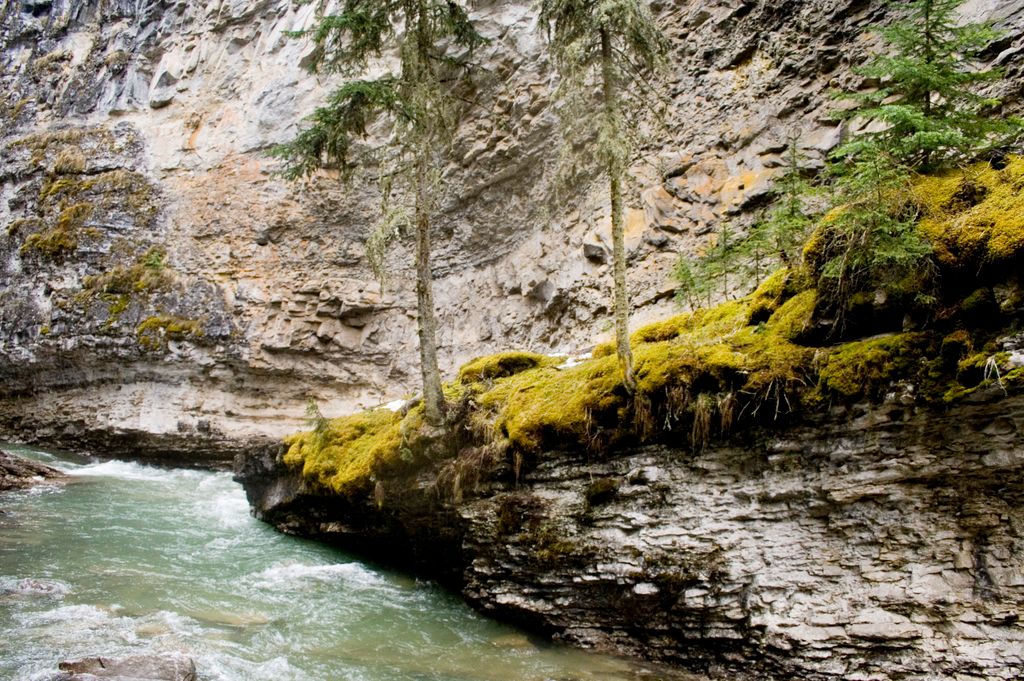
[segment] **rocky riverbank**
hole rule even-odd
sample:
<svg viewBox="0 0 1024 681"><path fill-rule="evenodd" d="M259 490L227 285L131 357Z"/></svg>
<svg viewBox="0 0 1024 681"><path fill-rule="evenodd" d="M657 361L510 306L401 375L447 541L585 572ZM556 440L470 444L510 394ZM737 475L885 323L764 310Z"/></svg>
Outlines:
<svg viewBox="0 0 1024 681"><path fill-rule="evenodd" d="M690 669L776 679L1018 679L1024 672L1024 630L1018 616L1024 604L1024 455L1019 444L1024 422L1024 395L1006 396L996 388L948 410L919 409L900 402L840 409L780 430L752 432L696 453L666 443L587 457L548 451L518 477L509 466L464 488L456 501L439 481L440 465L407 476L378 481L376 500L317 495L273 451L240 459L237 472L259 517L288 532L327 540L444 580L482 611L522 623L564 641L678 664Z"/></svg>
<svg viewBox="0 0 1024 681"><path fill-rule="evenodd" d="M15 489L23 489L47 481L58 481L66 477L62 472L47 465L25 459L5 451L0 450L0 492Z"/></svg>

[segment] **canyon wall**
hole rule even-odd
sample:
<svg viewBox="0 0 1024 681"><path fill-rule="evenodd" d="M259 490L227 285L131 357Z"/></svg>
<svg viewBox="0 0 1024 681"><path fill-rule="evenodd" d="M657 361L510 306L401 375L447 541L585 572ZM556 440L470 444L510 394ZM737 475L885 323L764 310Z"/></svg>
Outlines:
<svg viewBox="0 0 1024 681"><path fill-rule="evenodd" d="M311 47L285 33L311 25L315 7L286 0L88 0L9 0L0 7L0 148L0 435L96 449L126 448L161 456L184 450L224 460L242 439L278 436L302 427L308 398L330 416L415 393L418 377L410 246L400 244L391 255L391 280L383 289L365 265L364 240L377 212L377 187L368 181L347 185L328 172L296 185L276 177L266 149L289 138L339 79L309 75L303 68ZM849 71L877 41L865 28L885 18L882 3L859 0L681 0L651 5L672 41L671 65L662 94L669 106L667 120L646 123L650 140L632 168L627 239L632 303L637 324L673 311L671 270L678 256L707 245L724 219L742 229L768 201L772 178L781 172L786 141L794 134L813 166L846 132L833 118L832 89L865 86ZM435 226L435 274L442 364L446 374L472 356L509 348L571 353L584 350L608 334L611 283L605 198L599 181L559 191L555 177L559 148L552 76L530 2L471 1L472 18L490 41L480 52L475 107L458 131ZM1016 111L1021 100L1024 3L1005 0L971 0L962 6L966 18L992 20L1007 31L985 57L1007 71L997 93Z"/></svg>
<svg viewBox="0 0 1024 681"><path fill-rule="evenodd" d="M301 481L299 469L284 466L273 448L238 459L237 473L259 517L290 533L326 540L441 579L486 613L519 622L562 641L664 661L719 678L836 681L1012 680L1024 676L1024 631L1019 616L1024 600L1024 458L1020 446L1024 398L993 387L944 412L912 407L895 395L883 405L845 407L777 429L752 431L694 454L684 441L588 456L549 451L517 472L508 464L455 491L447 460L409 474L380 477L374 497L358 499L322 495Z"/></svg>

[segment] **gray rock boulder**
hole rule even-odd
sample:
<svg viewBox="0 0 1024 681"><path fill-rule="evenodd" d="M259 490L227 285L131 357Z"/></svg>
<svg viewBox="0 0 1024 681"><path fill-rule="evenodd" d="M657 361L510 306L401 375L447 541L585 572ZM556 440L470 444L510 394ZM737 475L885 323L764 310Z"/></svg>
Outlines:
<svg viewBox="0 0 1024 681"><path fill-rule="evenodd" d="M43 481L60 479L64 477L63 473L56 469L46 465L19 457L11 453L0 450L0 491L26 488Z"/></svg>
<svg viewBox="0 0 1024 681"><path fill-rule="evenodd" d="M91 681L95 679L106 679L112 681L195 681L197 678L195 665L192 659L180 654L168 655L145 655L120 658L91 657L78 660L61 662L59 665L60 673L50 678L50 681Z"/></svg>

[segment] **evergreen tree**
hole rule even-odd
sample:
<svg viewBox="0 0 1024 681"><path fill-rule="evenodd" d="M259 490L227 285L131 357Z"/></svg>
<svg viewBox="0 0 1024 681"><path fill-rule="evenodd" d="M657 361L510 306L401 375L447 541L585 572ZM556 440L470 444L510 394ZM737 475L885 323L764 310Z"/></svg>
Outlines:
<svg viewBox="0 0 1024 681"><path fill-rule="evenodd" d="M736 290L749 290L755 288L763 278L782 266L796 266L800 257L800 251L814 223L814 215L807 202L815 196L815 190L805 177L797 138L792 138L789 144L786 172L778 179L773 189L776 200L763 218L753 225L746 236L738 239L732 226L726 221L720 225L714 244L697 258L681 256L673 273L678 282L677 299L693 308L711 304L716 290L724 297Z"/></svg>
<svg viewBox="0 0 1024 681"><path fill-rule="evenodd" d="M915 228L917 213L911 201L913 173L975 158L1020 132L1021 122L1015 119L1000 120L992 115L999 101L981 96L977 87L1000 77L997 71L976 69L973 61L997 35L990 27L980 24L957 25L956 10L962 0L908 0L901 3L897 20L878 30L891 51L873 56L857 73L881 82L874 92L841 94L859 104L844 117L859 117L874 125L835 150L826 169L833 180L832 217L818 236L815 255L819 274L819 289L836 314L841 329L844 310L852 294L870 287L890 288L914 270L927 271L930 247Z"/></svg>
<svg viewBox="0 0 1024 681"><path fill-rule="evenodd" d="M1000 101L979 94L978 86L1001 78L999 71L975 69L976 58L999 34L986 24L958 25L956 11L963 0L900 0L898 17L891 25L878 29L890 51L875 55L855 72L880 82L878 90L866 93L842 93L841 98L853 100L859 105L845 116L858 116L882 127L879 131L862 135L850 145L843 146L837 153L838 158L859 153L867 139L909 168L929 168L973 157L1000 143L1020 129L1019 121L997 119L990 114Z"/></svg>
<svg viewBox="0 0 1024 681"><path fill-rule="evenodd" d="M448 144L465 102L457 89L466 83L469 67L465 57L484 41L474 28L463 5L453 0L343 0L336 14L321 15L314 29L294 34L311 38L316 47L310 68L315 72L338 73L351 77L366 67L369 59L382 56L384 48L392 44L398 48L398 69L375 79L353 79L343 84L308 118L310 124L292 141L274 148L273 153L286 161L285 175L292 179L309 175L322 168L338 168L348 175L358 164L380 165L382 205L380 222L368 241L368 255L372 268L382 278L384 254L388 241L411 223L416 239L416 273L419 343L426 421L438 426L443 420L444 402L438 365L430 254L430 218L442 189L439 177ZM393 127L389 143L370 158L353 158L355 141L366 136L367 126L381 115L389 119Z"/></svg>
<svg viewBox="0 0 1024 681"><path fill-rule="evenodd" d="M634 148L635 113L650 89L647 77L661 67L669 46L643 0L541 0L540 24L547 33L552 59L562 78L557 94L563 101L562 119L566 140L566 150L592 149L608 180L611 218L614 291L613 308L617 353L626 389L631 393L635 390L632 355L629 342L629 304L626 286L625 230L622 182ZM593 138L594 146L583 146ZM600 103L594 112L595 96Z"/></svg>
<svg viewBox="0 0 1024 681"><path fill-rule="evenodd" d="M729 294L731 280L729 275L737 273L737 265L739 260L738 245L743 243L735 240L731 223L722 222L714 240L707 249L696 257L681 256L674 269L674 275L679 285L676 290L676 300L689 305L691 309L710 305L717 292L724 298Z"/></svg>
<svg viewBox="0 0 1024 681"><path fill-rule="evenodd" d="M815 194L815 189L805 177L798 137L790 137L786 159L786 171L777 181L773 189L775 200L761 221L755 224L741 252L752 261L754 285L779 266L794 266L798 264L801 249L809 234L814 223L814 215L808 204Z"/></svg>
<svg viewBox="0 0 1024 681"><path fill-rule="evenodd" d="M830 188L833 209L823 220L810 251L811 266L818 274L818 293L836 316L838 333L844 329L846 307L855 293L873 288L889 289L897 285L912 271L925 272L930 269L927 261L932 247L917 229L917 210L912 201L912 174L899 159L873 144L868 144L840 166L832 168L835 178Z"/></svg>

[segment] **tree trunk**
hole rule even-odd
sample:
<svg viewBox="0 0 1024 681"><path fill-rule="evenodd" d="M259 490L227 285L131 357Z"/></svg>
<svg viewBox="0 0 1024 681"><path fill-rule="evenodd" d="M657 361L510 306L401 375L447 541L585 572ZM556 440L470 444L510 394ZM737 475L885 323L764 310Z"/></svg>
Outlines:
<svg viewBox="0 0 1024 681"><path fill-rule="evenodd" d="M437 357L436 324L432 290L432 272L430 260L430 226L425 184L426 170L425 165L422 161L418 164L416 184L416 240L417 244L416 263L419 346L426 422L433 426L441 425L444 413L444 402Z"/></svg>
<svg viewBox="0 0 1024 681"><path fill-rule="evenodd" d="M612 248L614 291L613 298L613 314L615 325L617 356L622 373L624 386L629 394L634 394L636 387L629 335L629 305L626 284L626 258L624 240L625 229L623 211L621 166L611 159L608 167L611 214ZM603 93L605 112L610 122L616 120L616 108L618 104L616 95L611 41L607 30L601 29L601 38L603 78Z"/></svg>

